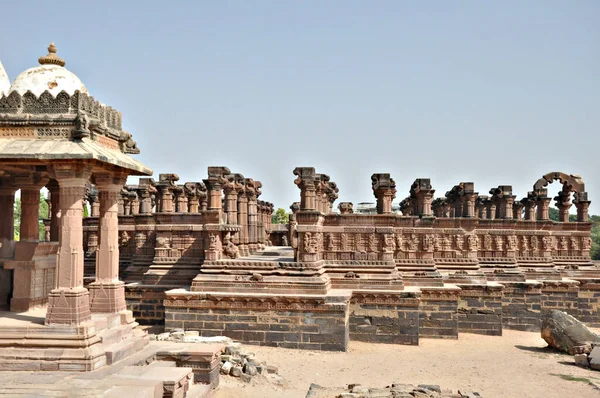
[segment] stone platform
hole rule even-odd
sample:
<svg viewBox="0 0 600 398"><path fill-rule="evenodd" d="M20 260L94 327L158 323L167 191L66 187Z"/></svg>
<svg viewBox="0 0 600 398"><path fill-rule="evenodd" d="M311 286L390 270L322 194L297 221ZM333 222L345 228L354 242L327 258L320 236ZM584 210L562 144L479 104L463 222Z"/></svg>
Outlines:
<svg viewBox="0 0 600 398"><path fill-rule="evenodd" d="M213 396L218 383L218 371L210 373L211 364L220 363L220 357L223 346L218 344L177 343L152 341L142 350L109 366L88 372L58 371L19 371L0 371L0 378L3 382L0 388L0 396L69 397L81 397L84 390L86 397L121 397L126 396L131 398L144 397L175 397L208 398ZM193 361L181 357L182 353L189 354Z"/></svg>
<svg viewBox="0 0 600 398"><path fill-rule="evenodd" d="M45 325L46 310L42 308L22 313L0 312L0 370L43 371L92 371L114 363L143 349L148 343L148 338L133 319L131 311L123 311L117 314L93 315L91 320L77 326L63 325Z"/></svg>

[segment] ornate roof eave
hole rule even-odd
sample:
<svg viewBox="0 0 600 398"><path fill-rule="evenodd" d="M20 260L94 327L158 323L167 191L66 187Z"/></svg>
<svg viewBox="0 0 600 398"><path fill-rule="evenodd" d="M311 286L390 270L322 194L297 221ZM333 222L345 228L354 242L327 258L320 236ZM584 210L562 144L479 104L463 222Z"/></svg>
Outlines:
<svg viewBox="0 0 600 398"><path fill-rule="evenodd" d="M95 160L100 163L108 164L116 167L128 170L131 175L149 176L153 174L153 171L140 162L125 153L121 151L108 148L89 138L84 137L80 140L76 141L65 139L20 139L6 138L0 139L0 161L28 161L47 162L55 160Z"/></svg>

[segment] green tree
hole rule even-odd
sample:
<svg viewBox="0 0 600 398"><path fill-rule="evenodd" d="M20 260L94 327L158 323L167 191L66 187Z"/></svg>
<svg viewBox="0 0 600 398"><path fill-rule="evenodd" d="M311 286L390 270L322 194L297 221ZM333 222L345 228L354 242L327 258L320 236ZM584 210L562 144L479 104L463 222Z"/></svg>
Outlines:
<svg viewBox="0 0 600 398"><path fill-rule="evenodd" d="M39 240L45 240L45 229L44 225L43 220L49 218L49 207L47 203L43 194L40 194L39 215ZM14 238L17 242L20 238L21 209L21 202L20 198L16 198L14 206Z"/></svg>
<svg viewBox="0 0 600 398"><path fill-rule="evenodd" d="M289 221L289 216L283 208L278 208L272 216L272 223L275 224L287 224Z"/></svg>
<svg viewBox="0 0 600 398"><path fill-rule="evenodd" d="M590 216L589 221L593 224L591 232L592 245L590 255L593 260L600 260L600 216Z"/></svg>

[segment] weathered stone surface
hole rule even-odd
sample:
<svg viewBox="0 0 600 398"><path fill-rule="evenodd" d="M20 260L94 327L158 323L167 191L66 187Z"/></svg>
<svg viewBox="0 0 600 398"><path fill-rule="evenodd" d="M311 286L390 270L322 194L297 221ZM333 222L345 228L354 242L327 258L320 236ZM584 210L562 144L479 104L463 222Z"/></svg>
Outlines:
<svg viewBox="0 0 600 398"><path fill-rule="evenodd" d="M570 354L574 354L574 347L590 345L592 343L600 343L600 337L591 331L582 323L573 317L561 311L555 310L544 313L542 324L541 336L550 346Z"/></svg>
<svg viewBox="0 0 600 398"><path fill-rule="evenodd" d="M575 354L574 357L575 364L579 366L586 367L586 368L590 366L590 365L587 354Z"/></svg>
<svg viewBox="0 0 600 398"><path fill-rule="evenodd" d="M596 370L600 370L600 346L595 346L592 350L588 356L589 365L592 369Z"/></svg>

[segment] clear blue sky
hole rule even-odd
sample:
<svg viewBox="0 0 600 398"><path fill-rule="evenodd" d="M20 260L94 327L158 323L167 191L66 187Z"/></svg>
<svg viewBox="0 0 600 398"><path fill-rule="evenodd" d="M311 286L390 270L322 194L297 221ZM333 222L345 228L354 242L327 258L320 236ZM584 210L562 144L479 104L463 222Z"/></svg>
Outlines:
<svg viewBox="0 0 600 398"><path fill-rule="evenodd" d="M397 202L405 197L414 178L429 177L439 196L461 181L473 181L481 195L497 185L511 185L520 199L540 176L552 170L581 175L587 183L592 213L600 214L599 139L600 115L600 1L594 1L350 1L239 1L117 1L3 2L0 58L12 80L24 69L34 66L52 40L69 68L80 77L93 96L123 112L125 128L134 134L142 153L136 157L159 173L178 173L182 182L205 179L207 165L222 165L263 182L263 199L285 208L300 197L291 171L297 166L314 166L338 183L341 201L373 201L369 176L375 172L390 172L398 184ZM551 195L560 188L554 183Z"/></svg>

